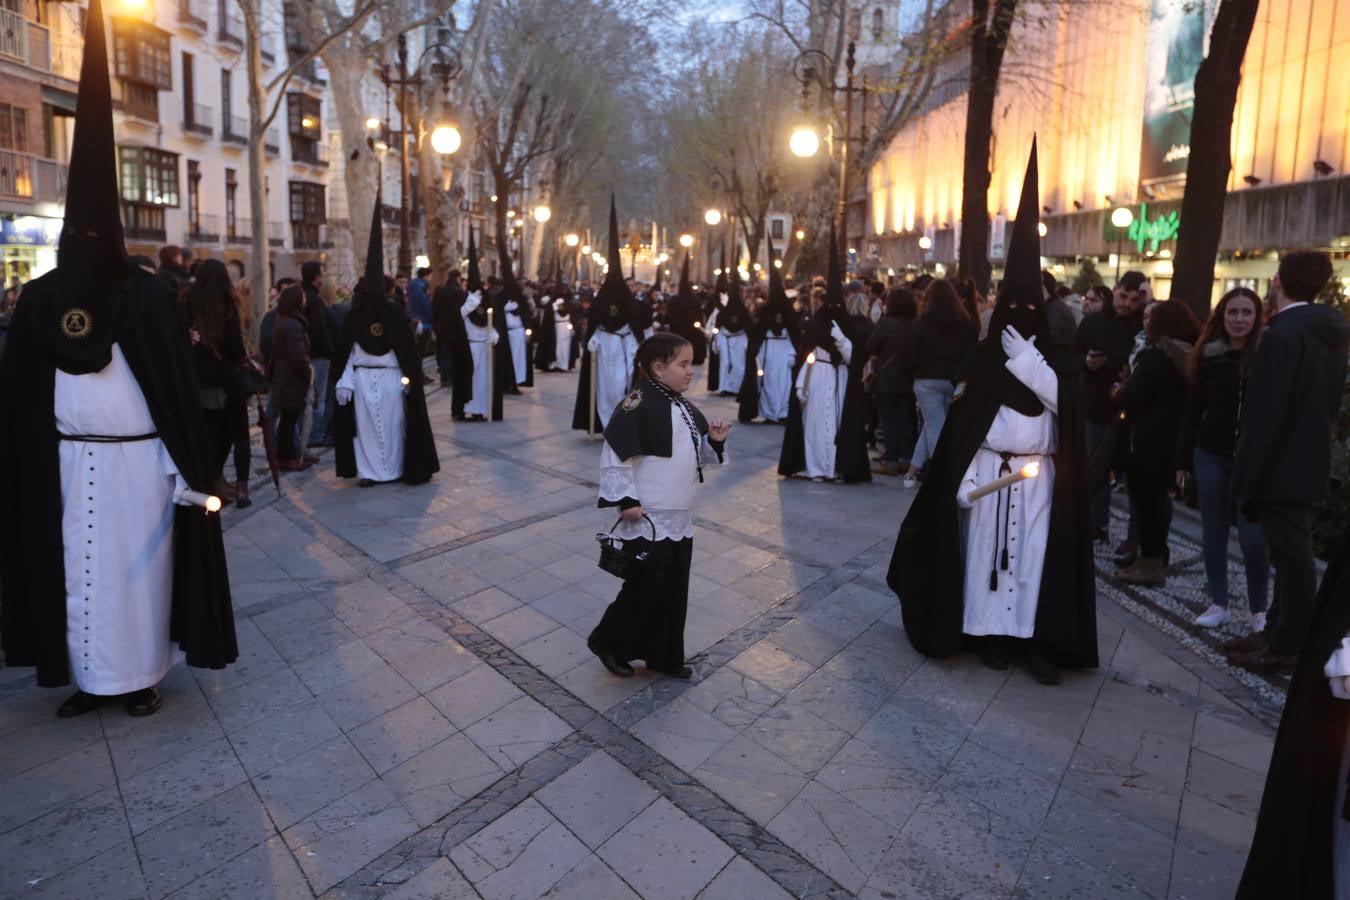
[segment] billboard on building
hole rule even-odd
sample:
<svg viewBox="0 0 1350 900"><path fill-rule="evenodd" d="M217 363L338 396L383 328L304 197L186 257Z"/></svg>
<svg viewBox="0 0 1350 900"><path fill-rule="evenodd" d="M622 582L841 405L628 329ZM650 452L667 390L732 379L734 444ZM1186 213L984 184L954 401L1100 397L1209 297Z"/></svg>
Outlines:
<svg viewBox="0 0 1350 900"><path fill-rule="evenodd" d="M1140 165L1140 185L1156 188L1180 187L1184 182L1190 147L1195 75L1207 49L1208 31L1215 0L1151 0L1145 63L1146 78L1143 132Z"/></svg>

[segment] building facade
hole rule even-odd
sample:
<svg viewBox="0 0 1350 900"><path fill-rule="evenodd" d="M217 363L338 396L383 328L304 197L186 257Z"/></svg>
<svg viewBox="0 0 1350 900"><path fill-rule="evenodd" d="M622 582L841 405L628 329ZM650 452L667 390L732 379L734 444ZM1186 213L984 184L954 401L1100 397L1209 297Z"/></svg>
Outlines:
<svg viewBox="0 0 1350 900"><path fill-rule="evenodd" d="M990 257L998 269L1016 204L1031 135L1038 136L1045 264L1067 279L1089 258L1109 281L1117 265L1148 272L1159 295L1168 297L1189 143L1194 72L1204 54L1215 4L1170 0L1125 0L1117 5L1064 1L1030 6L1016 24L1005 59L996 109L989 212L992 218ZM1232 132L1233 161L1213 297L1238 284L1266 290L1280 252L1298 247L1330 251L1343 278L1350 275L1350 80L1336 77L1331 61L1350 52L1350 9L1337 0L1274 0L1262 4L1247 52ZM961 77L968 51L964 42L954 42L948 90L895 136L868 173L868 241L879 268L944 268L955 264L959 240L966 91ZM1110 212L1121 205L1130 209L1135 223L1120 232L1110 225Z"/></svg>

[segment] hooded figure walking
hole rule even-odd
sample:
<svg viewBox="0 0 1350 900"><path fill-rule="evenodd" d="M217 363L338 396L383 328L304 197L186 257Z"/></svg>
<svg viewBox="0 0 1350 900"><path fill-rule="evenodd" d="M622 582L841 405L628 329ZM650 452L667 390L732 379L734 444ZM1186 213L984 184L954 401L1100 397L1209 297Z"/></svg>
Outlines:
<svg viewBox="0 0 1350 900"><path fill-rule="evenodd" d="M501 343L501 335L490 320L473 231L470 227L469 235L467 287L468 296L459 309L466 333L466 342L470 349L469 397L465 406L466 415L470 421L485 421L490 416L493 421L501 421L503 417L503 396L506 386L501 377L489 378L489 371L497 372L493 359L497 355L494 349Z"/></svg>
<svg viewBox="0 0 1350 900"><path fill-rule="evenodd" d="M749 424L758 414L767 424L782 424L788 417L799 331L797 319L786 293L780 272L773 264L776 257L771 238L768 242L770 284L768 301L755 315L746 352L746 371L738 397L738 420Z"/></svg>
<svg viewBox="0 0 1350 900"><path fill-rule="evenodd" d="M957 372L955 397L922 485L900 529L887 580L900 599L904 627L914 647L927 656L947 657L973 641L987 667L1006 670L1018 649L1031 676L1042 685L1059 683L1059 667L1097 666L1094 571L1088 515L1089 493L1076 352L1050 343L1039 274L1037 145L1033 142L1003 280L987 337L976 345ZM977 488L1029 466L1039 465L1039 474L973 500L970 494Z"/></svg>
<svg viewBox="0 0 1350 900"><path fill-rule="evenodd" d="M642 321L651 322L638 307L624 278L620 252L616 207L611 196L608 257L608 270L600 289L591 304L574 409L572 429L587 431L591 402L592 356L598 353L594 430L601 433L615 409L628 392L634 359L643 336Z"/></svg>
<svg viewBox="0 0 1350 900"><path fill-rule="evenodd" d="M340 478L359 476L360 487L401 480L409 484L425 484L440 467L426 407L420 355L407 318L398 304L386 298L384 288L381 204L377 193L365 269L353 308L345 320L341 354L335 361L337 409L333 420L336 472Z"/></svg>
<svg viewBox="0 0 1350 900"><path fill-rule="evenodd" d="M67 718L92 711L117 696L131 716L150 715L162 706L156 687L175 660L174 643L193 667L222 668L238 657L220 519L187 502L185 491L209 492L218 480L200 406L186 326L168 282L138 268L127 258L120 217L108 60L101 1L91 0L88 13L65 217L55 270L27 284L11 324L8 347L0 366L0 643L8 666L36 666L38 685L54 688L75 682L79 690L61 704L56 715Z"/></svg>

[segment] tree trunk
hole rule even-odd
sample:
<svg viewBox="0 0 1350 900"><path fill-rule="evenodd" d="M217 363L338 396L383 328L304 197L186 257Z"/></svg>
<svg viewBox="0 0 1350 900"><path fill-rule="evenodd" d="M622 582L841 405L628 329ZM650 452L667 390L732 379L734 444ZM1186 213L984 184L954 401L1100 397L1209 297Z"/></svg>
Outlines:
<svg viewBox="0 0 1350 900"><path fill-rule="evenodd" d="M1208 54L1197 70L1191 131L1192 139L1188 161L1170 298L1183 300L1202 321L1209 315L1215 264L1222 229L1227 183L1231 168L1231 133L1235 102L1241 79L1241 68L1258 8L1258 0L1221 0L1214 22Z"/></svg>
<svg viewBox="0 0 1350 900"><path fill-rule="evenodd" d="M251 295L250 335L256 345L259 338L262 319L266 312L270 285L268 218L266 190L266 160L264 147L266 138L266 93L260 43L257 38L261 28L260 0L244 0L241 6L249 36L244 52L247 77L249 120L248 173L249 208L251 221L249 274Z"/></svg>
<svg viewBox="0 0 1350 900"><path fill-rule="evenodd" d="M1002 59L1015 13L1017 0L995 0L991 21L988 0L973 0L973 26L971 32L970 85L967 100L966 129L964 147L961 230L958 264L960 274L973 278L981 291L988 290L992 269L988 255L989 231L988 192L991 181L990 167L993 131L993 117Z"/></svg>
<svg viewBox="0 0 1350 900"><path fill-rule="evenodd" d="M364 109L361 87L369 63L357 53L350 53L339 47L340 42L335 42L321 54L329 73L329 83L341 132L344 157L343 172L347 201L347 224L351 237L352 259L335 261L344 266L351 266L350 271L332 272L340 284L350 286L363 270L363 263L370 236L369 232L377 182L375 153L367 145L368 132L364 124L371 111Z"/></svg>
<svg viewBox="0 0 1350 900"><path fill-rule="evenodd" d="M506 215L508 199L511 195L512 183L502 172L493 171L495 191L501 201L492 205L494 220L494 232L496 239L499 263L498 273L504 274L510 261L510 250ZM512 265L512 271L518 278L523 277L523 273L517 273Z"/></svg>

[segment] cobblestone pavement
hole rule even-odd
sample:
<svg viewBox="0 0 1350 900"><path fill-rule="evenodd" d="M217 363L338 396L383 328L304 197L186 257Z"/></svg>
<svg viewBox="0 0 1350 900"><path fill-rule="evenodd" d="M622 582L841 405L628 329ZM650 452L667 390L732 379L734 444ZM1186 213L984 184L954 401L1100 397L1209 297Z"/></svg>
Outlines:
<svg viewBox="0 0 1350 900"><path fill-rule="evenodd" d="M730 466L710 471L700 494L687 642L696 678L610 677L586 651L583 638L617 588L595 565L594 533L609 521L593 504L598 447L568 429L575 377L552 374L507 406L507 423L452 425L444 391L429 398L445 468L429 486L363 489L335 480L328 465L285 479L283 498L259 484L253 509L225 513L242 658L220 673L176 667L163 684L164 711L142 720L112 709L71 721L51 716L65 691L36 689L29 670L0 670L0 896L49 897L652 898L872 897L1231 898L1250 838L1283 685L1234 674L1186 622L1200 606L1196 541L1176 535L1174 581L1163 593L1103 586L1098 608L1102 666L1043 689L1021 671L991 672L972 658L926 661L909 647L883 573L909 497L896 478L856 487L779 480L774 473L781 430L739 425L730 439ZM731 416L732 404L694 390L709 413Z"/></svg>

